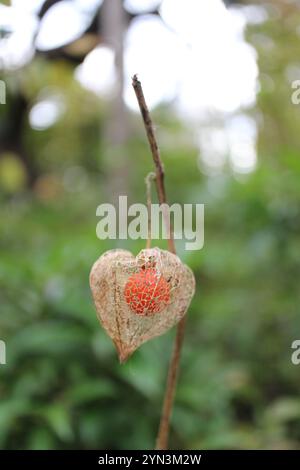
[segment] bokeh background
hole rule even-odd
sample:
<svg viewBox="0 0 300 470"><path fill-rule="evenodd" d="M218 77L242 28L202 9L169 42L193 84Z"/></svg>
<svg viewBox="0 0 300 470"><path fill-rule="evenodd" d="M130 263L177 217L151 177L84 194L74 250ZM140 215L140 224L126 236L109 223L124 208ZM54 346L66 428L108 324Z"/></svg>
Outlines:
<svg viewBox="0 0 300 470"><path fill-rule="evenodd" d="M120 194L127 194L130 202L145 202L144 177L153 167L130 81L133 74L138 73L154 118L166 171L166 182L169 202L205 204L205 248L198 252L186 252L181 241L177 245L181 258L193 268L197 281L197 292L190 309L171 432L171 448L202 449L300 448L300 368L291 363L291 343L299 338L300 214L300 108L291 101L293 80L300 79L300 3L295 0L252 1L156 0L13 0L0 3L0 78L6 83L6 104L0 104L0 338L7 342L7 365L0 367L0 447L6 449L151 449L154 445L174 331L145 344L125 365L119 366L113 346L97 322L88 284L89 267L104 250L122 246L136 253L145 246L142 241L105 241L96 238L96 207L103 202L114 202Z"/></svg>

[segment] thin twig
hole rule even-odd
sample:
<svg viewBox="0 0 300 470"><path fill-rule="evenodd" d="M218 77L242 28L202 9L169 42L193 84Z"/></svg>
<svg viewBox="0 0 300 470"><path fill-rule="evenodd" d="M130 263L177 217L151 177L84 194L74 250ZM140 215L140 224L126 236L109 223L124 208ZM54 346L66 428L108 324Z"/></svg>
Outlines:
<svg viewBox="0 0 300 470"><path fill-rule="evenodd" d="M169 367L164 399L156 445L156 449L164 450L168 448L169 429L178 373L181 351L184 337L185 325L186 320L185 317L179 322L175 339L173 351ZM159 150L156 139L153 125L143 92L141 83L135 74L132 79L132 84L135 91L138 102L143 119L156 170L156 182L158 197L160 204L167 204L166 192L164 182L164 170ZM169 217L169 213L165 212L165 221L168 233L168 247L170 252L176 254L173 231Z"/></svg>
<svg viewBox="0 0 300 470"><path fill-rule="evenodd" d="M144 96L141 84L136 75L133 75L132 84L135 91L138 102L143 119L155 166L156 174L156 184L159 202L163 205L162 209L165 223L168 235L168 243L169 251L175 254L176 252L173 231L170 222L169 213L167 209L167 202L164 181L164 170L161 158L154 131L154 127L150 115Z"/></svg>
<svg viewBox="0 0 300 470"><path fill-rule="evenodd" d="M151 185L152 181L156 179L156 174L153 172L149 172L145 179L147 198L147 202L148 222L148 236L146 246L147 249L151 248L151 205L152 203L151 198Z"/></svg>

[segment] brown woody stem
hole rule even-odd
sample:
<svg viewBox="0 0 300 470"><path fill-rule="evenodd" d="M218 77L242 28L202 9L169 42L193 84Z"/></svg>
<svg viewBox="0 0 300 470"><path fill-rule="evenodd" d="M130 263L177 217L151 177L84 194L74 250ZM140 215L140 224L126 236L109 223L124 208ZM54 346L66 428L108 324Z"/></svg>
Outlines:
<svg viewBox="0 0 300 470"><path fill-rule="evenodd" d="M155 166L156 174L156 184L159 202L164 205L163 208L164 218L169 236L168 239L168 250L176 255L173 230L170 222L169 213L167 209L167 201L164 180L164 170L157 142L155 135L153 123L146 103L141 84L135 74L132 79L132 84L136 94L137 99L143 119L146 132ZM156 449L163 450L168 448L168 442L171 416L179 367L181 351L184 337L185 325L186 320L185 317L179 322L175 339L173 351L169 367L164 399L159 428L156 444Z"/></svg>

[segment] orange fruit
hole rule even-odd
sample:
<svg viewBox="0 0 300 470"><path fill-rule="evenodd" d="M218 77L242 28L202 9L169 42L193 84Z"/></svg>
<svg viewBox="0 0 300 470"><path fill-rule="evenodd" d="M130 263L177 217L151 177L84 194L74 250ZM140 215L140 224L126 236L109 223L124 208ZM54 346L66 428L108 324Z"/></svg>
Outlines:
<svg viewBox="0 0 300 470"><path fill-rule="evenodd" d="M166 279L156 270L152 268L142 268L139 272L132 275L126 283L124 293L125 299L131 310L137 314L145 316L161 312L170 300L170 286Z"/></svg>

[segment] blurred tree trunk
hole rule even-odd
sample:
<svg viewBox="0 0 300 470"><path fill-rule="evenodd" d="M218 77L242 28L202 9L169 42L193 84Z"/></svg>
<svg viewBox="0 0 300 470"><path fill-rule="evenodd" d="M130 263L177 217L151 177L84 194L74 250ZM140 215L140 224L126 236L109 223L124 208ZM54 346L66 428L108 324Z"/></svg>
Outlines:
<svg viewBox="0 0 300 470"><path fill-rule="evenodd" d="M29 188L33 187L38 176L38 170L32 154L29 156L24 139L26 130L25 121L28 111L28 107L29 105L27 100L20 90L13 95L9 95L9 107L7 104L7 113L1 122L0 135L0 155L6 152L12 152L22 161L27 177L27 183Z"/></svg>
<svg viewBox="0 0 300 470"><path fill-rule="evenodd" d="M104 160L108 174L108 187L110 195L115 199L120 194L127 194L128 168L128 158L126 148L129 130L127 122L126 109L123 98L124 80L124 36L126 25L126 15L123 6L122 0L104 0L101 12L102 35L104 40L104 43L111 47L115 55L115 67L116 81L112 98L110 111L108 115L103 137L104 147Z"/></svg>

